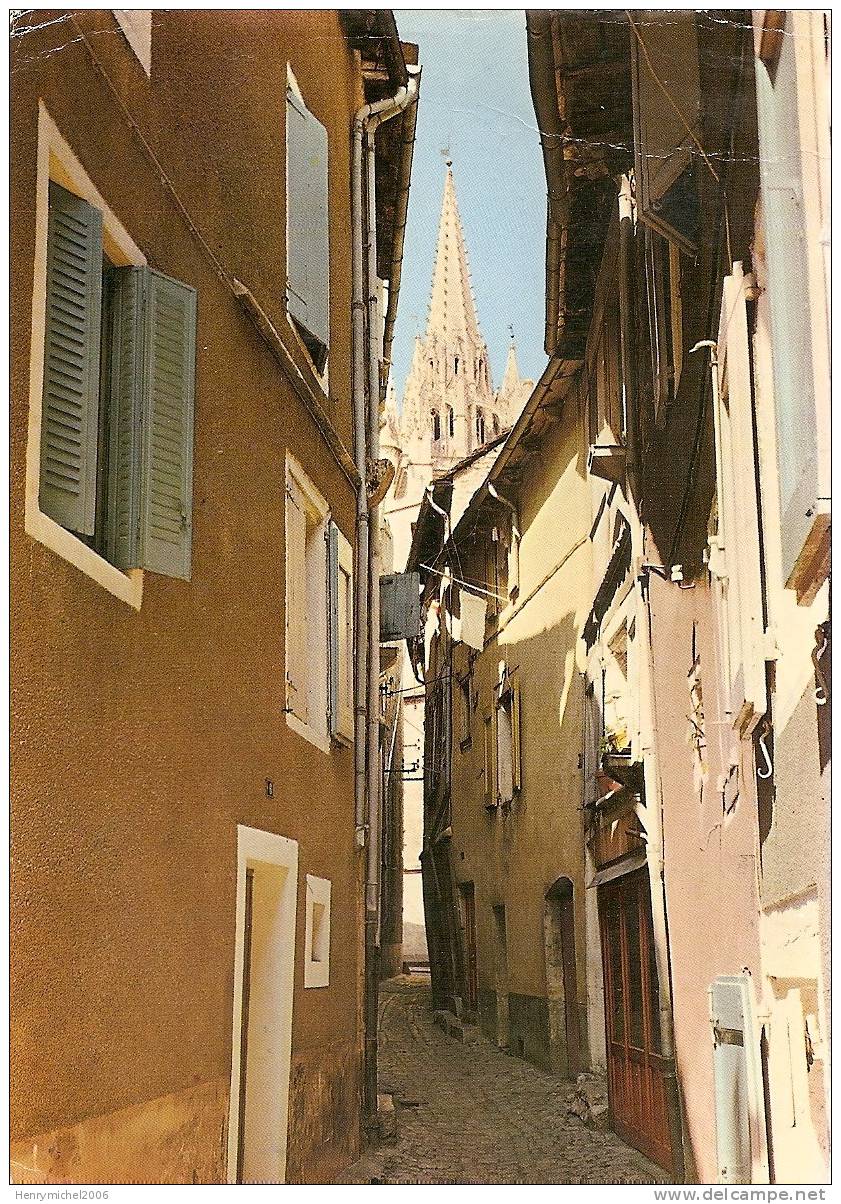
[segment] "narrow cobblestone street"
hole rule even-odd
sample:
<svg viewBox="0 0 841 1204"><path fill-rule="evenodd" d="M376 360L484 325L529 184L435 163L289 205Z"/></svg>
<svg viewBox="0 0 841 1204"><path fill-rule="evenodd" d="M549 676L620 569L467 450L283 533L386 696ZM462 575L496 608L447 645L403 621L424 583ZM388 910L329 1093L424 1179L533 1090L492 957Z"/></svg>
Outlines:
<svg viewBox="0 0 841 1204"><path fill-rule="evenodd" d="M447 1036L433 1023L427 979L402 977L383 984L380 991L379 1071L380 1092L393 1094L397 1129L396 1140L376 1146L363 1157L344 1181L392 1184L645 1184L664 1180L661 1171L611 1133L592 1131L566 1112L570 1083L496 1049L487 1040L465 1045Z"/></svg>

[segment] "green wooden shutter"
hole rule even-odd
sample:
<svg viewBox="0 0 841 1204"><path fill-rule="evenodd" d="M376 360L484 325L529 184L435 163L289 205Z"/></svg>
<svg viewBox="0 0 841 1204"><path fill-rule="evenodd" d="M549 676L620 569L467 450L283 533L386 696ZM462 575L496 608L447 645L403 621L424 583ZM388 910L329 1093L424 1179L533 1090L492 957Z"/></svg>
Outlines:
<svg viewBox="0 0 841 1204"><path fill-rule="evenodd" d="M287 304L289 314L326 349L329 345L329 248L328 199L328 138L326 129L306 107L294 88L287 88Z"/></svg>
<svg viewBox="0 0 841 1204"><path fill-rule="evenodd" d="M145 321L146 350L142 424L143 428L142 479L139 535L139 555L141 566L157 573L183 579L190 579L191 559L193 439L196 337L196 290L157 272L146 270Z"/></svg>
<svg viewBox="0 0 841 1204"><path fill-rule="evenodd" d="M52 182L49 191L45 349L41 439L40 506L43 512L69 530L91 536L95 530L97 441L98 433L102 264L102 215L94 207Z"/></svg>
<svg viewBox="0 0 841 1204"><path fill-rule="evenodd" d="M109 464L106 554L110 562L122 569L138 566L138 522L140 503L141 436L143 404L143 303L145 268L126 268L114 272L111 305L111 358L109 388Z"/></svg>
<svg viewBox="0 0 841 1204"><path fill-rule="evenodd" d="M116 272L111 331L112 343L110 391L109 502L107 549L109 558L120 568L140 567L171 577L190 579L196 306L195 290L148 268L127 268Z"/></svg>

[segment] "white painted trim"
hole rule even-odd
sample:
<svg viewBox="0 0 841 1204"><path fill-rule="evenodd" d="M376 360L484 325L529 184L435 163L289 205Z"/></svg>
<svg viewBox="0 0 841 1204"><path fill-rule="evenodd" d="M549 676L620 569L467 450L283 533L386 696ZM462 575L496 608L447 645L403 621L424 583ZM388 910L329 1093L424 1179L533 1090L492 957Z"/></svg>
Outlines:
<svg viewBox="0 0 841 1204"><path fill-rule="evenodd" d="M282 1104L283 1128L283 1172L281 1181L285 1181L285 1165L287 1141L289 1084L291 1069L292 1021L293 1010L298 863L298 843L292 839L242 825L237 825L237 871L232 1029L232 1053L227 1150L227 1183L236 1183L239 1118L240 1039L244 953L246 869L262 863L286 869L289 873L283 891L283 927L287 935L283 957L282 971L277 980L278 998L277 1021L281 1034L283 1065L277 1091Z"/></svg>
<svg viewBox="0 0 841 1204"><path fill-rule="evenodd" d="M328 683L327 580L327 541L322 539L319 548L320 574L314 584L320 605L316 608L323 626L323 638L312 641L318 660L308 659L306 678L308 692L317 674L320 685L318 693L323 699L323 712L321 725L303 720L289 709L285 681L285 667L289 662L290 619L289 610L289 583L285 575L284 689L283 694L287 726L324 753L329 754L331 749L327 715L328 697ZM288 535L287 508L290 503L291 482L294 481L310 508L319 517L319 531L324 532L331 513L328 504L317 487L292 454L287 451L285 469L286 497L284 507L285 540ZM286 552L286 564L289 565L288 542ZM321 539L321 534L316 534L315 539Z"/></svg>
<svg viewBox="0 0 841 1204"><path fill-rule="evenodd" d="M152 39L152 10L133 10L112 10L114 16L127 40L129 45L146 73L147 77L151 77Z"/></svg>
<svg viewBox="0 0 841 1204"><path fill-rule="evenodd" d="M331 881L307 874L306 879L306 911L304 961L304 988L329 987ZM316 903L325 908L320 932L321 958L314 958L313 931L314 912Z"/></svg>
<svg viewBox="0 0 841 1204"><path fill-rule="evenodd" d="M49 190L50 179L57 182L100 210L103 216L103 236L106 253L119 266L146 265L146 258L104 200L40 100L39 104L36 187L35 241L30 362L30 383L25 492L25 532L86 574L122 601L139 611L143 589L143 571L139 569L122 572L42 511L39 504L43 381L46 311L46 274Z"/></svg>

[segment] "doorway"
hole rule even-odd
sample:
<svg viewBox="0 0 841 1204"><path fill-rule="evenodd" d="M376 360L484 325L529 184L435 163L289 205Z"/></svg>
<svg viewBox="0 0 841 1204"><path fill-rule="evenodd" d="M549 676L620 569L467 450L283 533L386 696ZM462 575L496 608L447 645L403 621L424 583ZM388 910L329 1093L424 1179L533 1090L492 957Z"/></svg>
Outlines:
<svg viewBox="0 0 841 1204"><path fill-rule="evenodd" d="M573 886L570 878L558 879L546 894L544 909L544 924L546 980L549 1028L550 1068L560 1076L575 1078L582 1068L580 1030L578 1009L573 895Z"/></svg>
<svg viewBox="0 0 841 1204"><path fill-rule="evenodd" d="M473 883L464 883L460 888L465 949L465 1006L474 1016L478 1008L478 974L475 891Z"/></svg>
<svg viewBox="0 0 841 1204"><path fill-rule="evenodd" d="M506 931L506 910L504 905L493 906L495 954L496 1023L498 1048L507 1049L510 1043L507 942Z"/></svg>
<svg viewBox="0 0 841 1204"><path fill-rule="evenodd" d="M292 1026L297 880L297 843L286 838L240 825L238 829L238 858L231 1088L228 1139L228 1181L232 1183L285 1183Z"/></svg>
<svg viewBox="0 0 841 1204"><path fill-rule="evenodd" d="M666 1089L667 1060L662 1057L659 1021L659 994L647 869L643 868L598 888L604 978L609 1102L614 1129L624 1140L670 1172L674 1173Z"/></svg>

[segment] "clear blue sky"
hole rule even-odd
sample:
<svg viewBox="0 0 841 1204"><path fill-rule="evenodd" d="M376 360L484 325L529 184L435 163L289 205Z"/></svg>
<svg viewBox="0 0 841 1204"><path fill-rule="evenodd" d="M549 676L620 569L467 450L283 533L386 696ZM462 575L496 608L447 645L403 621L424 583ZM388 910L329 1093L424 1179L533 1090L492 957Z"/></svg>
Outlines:
<svg viewBox="0 0 841 1204"><path fill-rule="evenodd" d="M480 326L489 349L495 387L500 384L510 339L509 324L514 326L521 375L538 379L546 361L543 347L545 214L546 186L540 145L529 89L524 11L480 10L397 10L395 14L401 39L417 43L423 69L403 271L393 354L393 378L400 400L416 334L425 329L445 171L445 148L449 148L468 252Z"/></svg>

